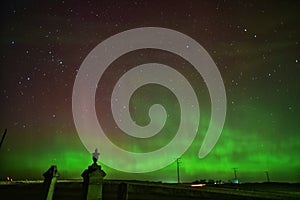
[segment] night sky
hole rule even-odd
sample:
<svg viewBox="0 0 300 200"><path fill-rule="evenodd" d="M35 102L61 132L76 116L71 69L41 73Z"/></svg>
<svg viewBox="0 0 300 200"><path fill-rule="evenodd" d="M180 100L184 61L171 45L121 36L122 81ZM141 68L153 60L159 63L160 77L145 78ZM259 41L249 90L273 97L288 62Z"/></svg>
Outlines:
<svg viewBox="0 0 300 200"><path fill-rule="evenodd" d="M125 135L116 125L110 112L110 96L114 86L120 77L130 69L141 64L157 62L173 67L188 79L198 98L201 114L197 136L192 144L180 159L181 181L191 181L203 179L211 179L227 181L234 179L233 168L237 168L237 174L240 181L266 181L265 171L269 172L271 181L300 182L300 176L300 125L299 121L300 83L300 26L299 1L131 1L1 1L0 61L1 69L0 99L1 113L0 127L1 137L6 127L8 131L0 151L0 179L10 176L14 179L41 179L43 173L53 164L57 165L61 178L79 178L83 170L92 162L90 153L82 143L75 127L72 111L72 94L74 82L79 69L86 56L100 43L109 37L126 30L142 27L162 27L175 30L188 35L204 47L216 64L224 82L227 98L227 108L226 119L222 133L215 147L204 159L198 159L198 153L210 120L210 102L208 90L200 74L197 74L191 64L179 56L162 50L152 49L144 49L131 52L120 57L113 62L101 77L95 98L97 115L101 119L100 123L108 138L115 144L126 150L140 153L152 151L166 145L176 133L180 119L180 106L173 93L165 87L153 84L143 86L136 91L130 101L131 116L139 125L144 126L150 122L147 113L150 105L159 104L164 106L169 116L164 128L159 134L147 139L138 139ZM164 181L172 182L177 181L176 162L160 170L138 174L121 172L102 164L108 179L130 179ZM111 161L122 159L116 155ZM101 163L101 155L106 153L100 151L99 163ZM162 155L159 159L164 160L166 155Z"/></svg>

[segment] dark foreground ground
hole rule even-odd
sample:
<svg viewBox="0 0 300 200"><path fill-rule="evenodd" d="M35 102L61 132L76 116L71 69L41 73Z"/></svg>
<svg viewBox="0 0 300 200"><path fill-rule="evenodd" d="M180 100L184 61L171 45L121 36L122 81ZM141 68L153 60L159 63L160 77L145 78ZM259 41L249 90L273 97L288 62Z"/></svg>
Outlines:
<svg viewBox="0 0 300 200"><path fill-rule="evenodd" d="M125 181L128 186L128 200L152 200L156 199L175 200L193 200L198 199L205 200L218 199L222 200L241 199L300 199L300 184L276 183L258 183L236 184L206 185L208 186L193 188L188 184L168 184L148 182L129 181ZM9 184L0 184L0 200L11 199L21 199L40 200L42 199L43 185L42 183L32 182L30 183L26 182L12 182ZM54 200L82 200L82 182L77 180L60 180L56 185L54 196ZM121 181L106 180L103 187L103 200L117 200L118 188Z"/></svg>

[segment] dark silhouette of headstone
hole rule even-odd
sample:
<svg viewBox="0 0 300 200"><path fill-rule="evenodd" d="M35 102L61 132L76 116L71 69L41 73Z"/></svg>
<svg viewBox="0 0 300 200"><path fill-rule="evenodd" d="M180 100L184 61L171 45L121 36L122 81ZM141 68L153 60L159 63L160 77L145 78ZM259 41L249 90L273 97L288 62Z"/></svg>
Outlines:
<svg viewBox="0 0 300 200"><path fill-rule="evenodd" d="M106 175L106 173L102 170L100 165L97 164L97 162L99 154L97 148L94 153L92 158L93 160L93 164L88 167L88 169L84 170L84 172L80 175L82 176L84 181L83 184L83 191L84 199L89 200L101 200L102 198L102 193L103 179Z"/></svg>
<svg viewBox="0 0 300 200"><path fill-rule="evenodd" d="M53 165L43 174L44 178L44 182L43 184L44 190L43 199L48 200L52 200L53 194L54 194L55 186L57 180L58 174L57 167L54 165Z"/></svg>
<svg viewBox="0 0 300 200"><path fill-rule="evenodd" d="M125 183L120 183L118 187L118 195L117 199L120 200L127 200L128 198L127 184Z"/></svg>

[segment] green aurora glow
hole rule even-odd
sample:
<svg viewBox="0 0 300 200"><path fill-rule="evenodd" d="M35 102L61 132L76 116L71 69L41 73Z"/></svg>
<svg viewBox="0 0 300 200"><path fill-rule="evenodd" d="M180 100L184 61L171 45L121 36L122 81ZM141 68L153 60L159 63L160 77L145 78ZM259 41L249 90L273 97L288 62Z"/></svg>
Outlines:
<svg viewBox="0 0 300 200"><path fill-rule="evenodd" d="M61 178L79 178L84 169L92 162L91 155L80 141L73 122L71 102L73 85L78 68L87 54L98 44L111 35L133 28L147 26L154 26L170 28L186 34L198 41L209 53L217 65L224 81L228 102L226 121L221 137L211 152L203 159L198 158L198 153L207 129L210 117L210 103L208 91L201 77L189 63L173 54L162 51L148 49L126 54L114 61L99 82L96 99L96 108L98 116L104 119L100 122L110 140L124 149L141 153L162 147L170 141L178 128L180 112L178 102L173 94L163 87L155 85L144 86L135 92L130 103L131 116L139 125L146 125L149 121L147 114L149 106L155 103L161 103L165 108L169 116L165 126L159 134L144 141L127 136L114 126L109 105L111 92L115 82L125 72L136 65L156 61L173 67L185 76L193 87L199 100L201 113L199 130L193 143L181 158L180 171L182 181L191 181L203 179L211 179L227 181L234 179L233 168L237 168L237 176L240 181L266 181L265 171L269 172L271 181L300 182L300 139L299 108L300 96L299 89L300 55L299 2L292 1L276 2L250 1L241 1L237 4L223 1L192 1L185 3L174 1L165 1L158 4L153 1L142 1L137 4L114 1L91 2L92 6L84 3L78 3L46 1L40 4L33 1L17 2L1 2L1 31L0 36L1 64L1 109L0 132L8 127L8 132L0 151L0 179L10 176L14 179L42 179L42 174L53 164L57 165ZM176 162L160 170L151 173L133 174L120 172L103 165L109 179L131 179L177 182ZM148 163L139 163L137 167L143 167ZM90 13L99 13L99 18ZM117 154L112 160L120 159ZM197 119L190 119L192 124Z"/></svg>

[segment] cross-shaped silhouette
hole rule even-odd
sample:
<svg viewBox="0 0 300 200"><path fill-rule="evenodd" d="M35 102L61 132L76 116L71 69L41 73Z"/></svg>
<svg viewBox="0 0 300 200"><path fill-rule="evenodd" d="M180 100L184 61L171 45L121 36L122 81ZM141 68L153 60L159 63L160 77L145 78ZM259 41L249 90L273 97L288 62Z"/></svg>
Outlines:
<svg viewBox="0 0 300 200"><path fill-rule="evenodd" d="M94 153L93 154L93 159L94 157L97 161L100 154L98 153L98 149L96 148Z"/></svg>

